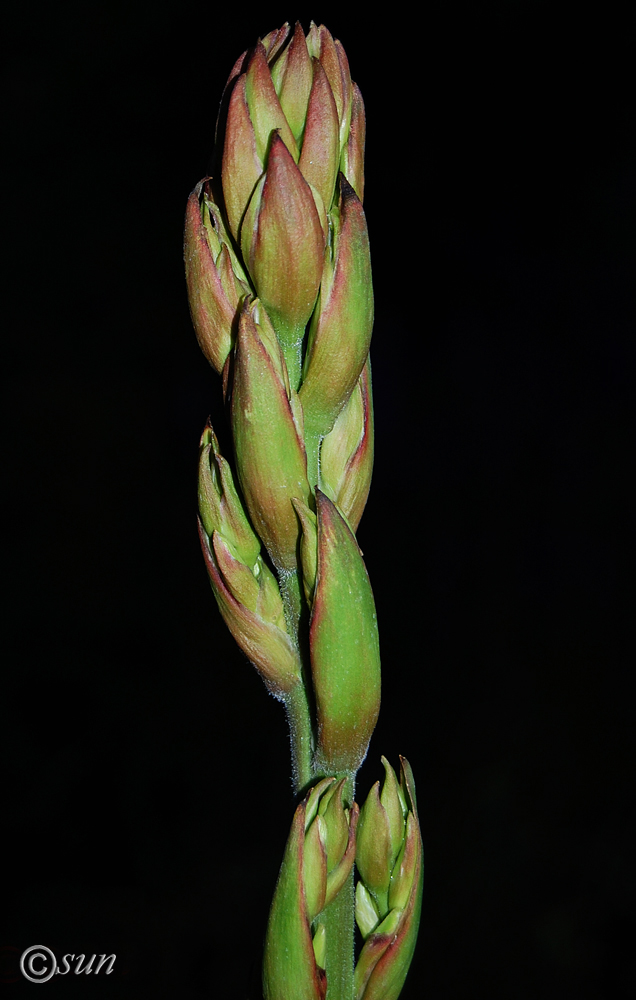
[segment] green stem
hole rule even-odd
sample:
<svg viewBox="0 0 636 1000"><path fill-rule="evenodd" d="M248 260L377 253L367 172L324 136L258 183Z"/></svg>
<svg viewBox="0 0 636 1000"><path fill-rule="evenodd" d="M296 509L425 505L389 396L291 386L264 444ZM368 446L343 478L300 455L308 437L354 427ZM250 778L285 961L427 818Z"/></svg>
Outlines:
<svg viewBox="0 0 636 1000"><path fill-rule="evenodd" d="M280 586L284 605L287 628L300 652L303 665L302 679L285 699L290 732L293 782L296 794L310 784L315 776L313 766L314 736L308 691L310 690L306 667L302 653L302 644L300 640L301 618L303 608L298 570L280 574Z"/></svg>
<svg viewBox="0 0 636 1000"><path fill-rule="evenodd" d="M313 732L308 700L304 683L298 683L286 699L286 706L289 725L292 759L292 773L295 791L298 793L311 784L314 779L314 774L312 765L313 753Z"/></svg>
<svg viewBox="0 0 636 1000"><path fill-rule="evenodd" d="M318 919L326 928L326 970L328 986L326 1000L352 1000L353 994L354 950L354 879L353 869L347 881L335 899L327 906Z"/></svg>
<svg viewBox="0 0 636 1000"><path fill-rule="evenodd" d="M291 332L279 330L279 340L282 346L288 373L290 383L292 388L297 391L300 385L302 366L302 343L303 331L292 330Z"/></svg>
<svg viewBox="0 0 636 1000"><path fill-rule="evenodd" d="M319 451L321 439L321 435L312 429L306 424L304 433L307 461L307 477L312 490L317 486L321 486L319 471Z"/></svg>

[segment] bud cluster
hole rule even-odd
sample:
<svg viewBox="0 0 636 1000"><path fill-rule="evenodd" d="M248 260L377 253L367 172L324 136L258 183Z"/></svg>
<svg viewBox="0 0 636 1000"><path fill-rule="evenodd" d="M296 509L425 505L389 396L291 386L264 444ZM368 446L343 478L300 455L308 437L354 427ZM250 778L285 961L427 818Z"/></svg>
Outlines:
<svg viewBox="0 0 636 1000"><path fill-rule="evenodd" d="M377 781L361 809L357 833L356 864L360 877L356 889L356 921L365 942L355 969L355 1000L395 1000L402 989L414 951L420 915L423 876L423 853L416 806L414 781L409 762L402 758L399 784L392 767L384 757L385 779L381 793Z"/></svg>
<svg viewBox="0 0 636 1000"><path fill-rule="evenodd" d="M292 1000L296 997L324 1000L326 990L325 961L328 929L316 919L335 898L349 877L354 863L356 827L359 813L357 803L346 809L343 803L344 779L325 778L316 784L296 809L271 908L266 937L263 983L265 1000Z"/></svg>
<svg viewBox="0 0 636 1000"><path fill-rule="evenodd" d="M380 651L374 597L356 533L367 499L372 473L374 428L369 349L374 318L368 232L363 208L365 121L364 106L341 43L313 22L306 36L299 24L270 32L237 60L227 82L217 126L217 170L194 187L187 204L184 254L191 315L201 350L222 379L233 450L223 455L212 426L205 427L199 449L199 533L207 571L220 612L241 649L258 670L270 692L285 703L290 723L296 791L304 796L295 812L269 917L264 953L264 1000L326 1000L327 994L360 1000L395 1000L401 990L415 946L422 888L422 850L411 767L402 759L400 782L385 759L385 786L374 786L361 812L352 800L355 775L366 754L380 706ZM354 856L360 877L355 894L355 915L365 942L353 973L353 872Z"/></svg>
<svg viewBox="0 0 636 1000"><path fill-rule="evenodd" d="M351 79L346 53L325 27L312 24L307 36L298 24L271 32L237 60L227 83L217 130L220 176L201 180L190 196L186 212L185 263L191 314L201 349L222 378L233 438L233 470L220 453L212 427L205 429L201 443L199 499L201 542L212 586L223 617L236 639L275 695L287 702L295 687L311 680L316 773L355 773L364 757L378 715L380 695L379 645L373 596L355 534L367 500L373 464L373 417L369 348L374 314L368 235L363 208L365 116L361 94ZM302 671L300 650L309 648L309 669Z"/></svg>

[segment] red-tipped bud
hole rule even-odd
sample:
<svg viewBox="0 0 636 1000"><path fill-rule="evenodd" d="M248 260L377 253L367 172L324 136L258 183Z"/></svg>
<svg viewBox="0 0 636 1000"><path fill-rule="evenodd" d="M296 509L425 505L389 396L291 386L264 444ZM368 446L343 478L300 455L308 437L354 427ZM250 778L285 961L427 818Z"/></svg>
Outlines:
<svg viewBox="0 0 636 1000"><path fill-rule="evenodd" d="M276 330L284 350L294 388L296 388L300 371L300 350L306 324L314 308L322 273L324 254L324 233L311 189L278 133L273 133L266 173L256 186L241 227L241 244L243 257L253 282Z"/></svg>
<svg viewBox="0 0 636 1000"><path fill-rule="evenodd" d="M247 580L248 568L237 559L226 540L214 533L211 540L199 519L199 536L209 578L222 616L239 646L257 669L271 693L280 700L285 701L287 696L301 680L301 667L297 649L284 629L284 618L280 596L277 602L272 591L277 583L259 556L258 569L263 576L260 582L256 576L252 587ZM252 607L244 604L246 599ZM262 615L272 615L269 619Z"/></svg>
<svg viewBox="0 0 636 1000"><path fill-rule="evenodd" d="M213 367L220 373L233 344L239 305L242 298L249 290L248 280L232 247L218 208L213 201L208 180L199 183L189 197L186 213L184 241L184 254L190 311L197 338L204 354Z"/></svg>

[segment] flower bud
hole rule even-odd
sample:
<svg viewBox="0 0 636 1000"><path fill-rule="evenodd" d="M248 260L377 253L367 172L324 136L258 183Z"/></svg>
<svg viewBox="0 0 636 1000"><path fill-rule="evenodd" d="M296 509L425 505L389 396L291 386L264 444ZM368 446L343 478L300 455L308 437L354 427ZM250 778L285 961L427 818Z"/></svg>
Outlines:
<svg viewBox="0 0 636 1000"><path fill-rule="evenodd" d="M219 374L233 345L239 301L249 290L248 280L233 249L218 208L212 198L208 179L198 184L189 197L186 213L184 244L184 254L190 311L197 338L203 353Z"/></svg>
<svg viewBox="0 0 636 1000"><path fill-rule="evenodd" d="M339 168L359 191L363 188L364 108L350 77L347 58L339 41L333 39L325 27L312 24L307 39L298 23L291 35L288 25L268 34L235 64L226 87L226 117L219 123L223 144L221 175L225 211L231 232L241 253L255 291L267 309L284 351L292 385L297 390L300 378L302 343L307 323L313 311L323 275L325 249ZM348 391L358 378L358 370ZM352 123L356 134L350 135Z"/></svg>
<svg viewBox="0 0 636 1000"><path fill-rule="evenodd" d="M339 142L341 150L347 142L351 117L352 85L347 57L341 44L338 40L334 40L327 28L323 25L317 26L312 22L307 39L307 45L310 55L319 60L325 72L334 97L337 111L339 127Z"/></svg>
<svg viewBox="0 0 636 1000"><path fill-rule="evenodd" d="M352 110L349 136L346 144L342 149L340 169L362 203L364 192L364 158L366 129L364 103L358 86L353 83Z"/></svg>
<svg viewBox="0 0 636 1000"><path fill-rule="evenodd" d="M198 489L199 495L199 511L204 528L210 537L215 530L221 532L235 548L246 565L253 566L260 554L261 543L251 526L244 508L236 490L230 465L221 454L216 436L209 421L204 430L200 440Z"/></svg>
<svg viewBox="0 0 636 1000"><path fill-rule="evenodd" d="M255 187L241 227L241 246L244 259L254 284L276 330L285 354L293 386L297 388L300 371L300 352L306 324L313 311L322 275L325 243L323 231L311 188L296 165L279 132L273 132L266 172Z"/></svg>
<svg viewBox="0 0 636 1000"><path fill-rule="evenodd" d="M387 909L388 892L392 873L390 830L387 816L379 796L379 782L375 782L361 810L356 857L357 866L362 880L377 902L380 913L385 913Z"/></svg>
<svg viewBox="0 0 636 1000"><path fill-rule="evenodd" d="M339 210L332 212L333 231L331 243L326 256L318 303L312 317L303 369L303 382L299 393L308 427L313 433L328 434L357 383L368 355L373 323L373 297L368 234L361 202L345 178L341 174Z"/></svg>
<svg viewBox="0 0 636 1000"><path fill-rule="evenodd" d="M374 443L373 410L371 387L370 361L368 357L359 380L348 401L338 416L331 431L322 440L320 451L320 477L322 490L340 509L354 532L357 530L368 497L373 469Z"/></svg>
<svg viewBox="0 0 636 1000"><path fill-rule="evenodd" d="M340 156L338 115L335 100L328 79L320 62L314 58L312 69L313 80L308 103L299 167L303 175L313 188L317 190L327 212L331 209L338 172Z"/></svg>
<svg viewBox="0 0 636 1000"><path fill-rule="evenodd" d="M317 523L316 516L307 505L294 498L292 502L302 525L302 533L300 543L300 550L303 588L307 603L311 608L315 587L317 568Z"/></svg>
<svg viewBox="0 0 636 1000"><path fill-rule="evenodd" d="M365 941L356 966L354 977L354 1000L397 1000L405 981L415 948L421 905L423 870L422 844L416 808L414 783L410 764L402 757L400 785L389 763L383 758L386 779L380 796L376 783L361 810L357 836L356 863L361 879L356 889L356 920Z"/></svg>
<svg viewBox="0 0 636 1000"><path fill-rule="evenodd" d="M380 662L378 633L374 602L368 575L356 540L337 508L320 490L316 490L317 532L317 575L310 622L310 654L318 727L317 761L328 772L356 772L365 756L378 715L380 700Z"/></svg>
<svg viewBox="0 0 636 1000"><path fill-rule="evenodd" d="M300 146L304 131L308 105L312 86L313 75L312 62L308 52L304 32L297 21L291 42L272 64L269 54L267 59L271 66L272 79L284 116L288 123L298 147Z"/></svg>
<svg viewBox="0 0 636 1000"><path fill-rule="evenodd" d="M211 585L222 617L240 647L259 672L269 691L280 700L285 701L287 696L301 680L301 666L297 648L286 632L282 601L275 579L260 556L251 570L237 557L236 552L220 532L214 531L211 540L199 518L199 537Z"/></svg>
<svg viewBox="0 0 636 1000"><path fill-rule="evenodd" d="M235 352L231 404L231 416L238 475L251 520L278 570L287 571L296 569L299 522L291 502L292 498L299 498L309 505L311 493L306 474L306 456L293 393L286 377L286 366L260 303L245 301L241 314Z"/></svg>
<svg viewBox="0 0 636 1000"><path fill-rule="evenodd" d="M283 603L277 581L260 554L260 541L252 529L234 484L231 468L221 454L216 436L208 423L201 438L199 469L199 525L201 544L213 591L223 617L239 645L258 669L271 692L282 700L301 678L298 652L286 631Z"/></svg>
<svg viewBox="0 0 636 1000"><path fill-rule="evenodd" d="M342 803L343 780L337 783L334 778L326 778L317 783L296 810L270 912L265 945L263 983L265 1000L324 1000L326 992L325 962L327 929L322 925L312 928L313 921L340 891L351 871L355 852L355 834L359 807L354 803L350 810L345 810Z"/></svg>

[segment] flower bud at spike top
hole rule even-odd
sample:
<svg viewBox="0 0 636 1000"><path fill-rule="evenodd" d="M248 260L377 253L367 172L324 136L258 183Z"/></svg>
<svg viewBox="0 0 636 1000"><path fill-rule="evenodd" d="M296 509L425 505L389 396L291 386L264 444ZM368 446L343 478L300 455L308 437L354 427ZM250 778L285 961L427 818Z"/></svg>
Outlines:
<svg viewBox="0 0 636 1000"><path fill-rule="evenodd" d="M298 542L300 531L298 519L291 502L292 498L299 498L309 505L311 493L307 479L305 450L294 417L284 378L284 361L270 354L271 343L267 343L257 325L258 304L246 301L241 313L235 351L231 404L231 418L238 475L251 520L278 570L292 570L296 568Z"/></svg>
<svg viewBox="0 0 636 1000"><path fill-rule="evenodd" d="M235 63L226 87L225 114L218 131L223 146L221 172L224 207L230 230L256 293L269 313L285 353L293 388L299 388L302 346L306 325L314 309L323 273L324 254L339 170L360 195L363 187L364 107L351 80L347 58L341 44L322 26L312 25L307 38L298 23L291 34L288 24L267 35Z"/></svg>
<svg viewBox="0 0 636 1000"><path fill-rule="evenodd" d="M380 665L379 642L374 600L367 572L356 540L337 508L320 490L316 490L317 533L318 551L316 584L310 623L310 657L318 727L317 761L330 773L356 772L364 758L378 716L380 703Z"/></svg>
<svg viewBox="0 0 636 1000"><path fill-rule="evenodd" d="M382 795L378 797L376 784L361 811L357 838L356 863L361 880L356 889L356 918L365 942L359 957L354 974L354 1000L397 1000L403 987L414 952L420 916L423 879L423 852L415 799L415 790L412 772L407 760L401 758L400 787L389 764L383 760L386 774ZM383 857L387 857L387 866L389 870L388 893L379 893L366 881L367 877L387 883L386 874L380 875ZM379 848L373 841L374 832L381 844ZM397 837L402 829L401 844L397 845ZM397 848L397 860L392 861Z"/></svg>
<svg viewBox="0 0 636 1000"><path fill-rule="evenodd" d="M229 94L224 131L222 182L226 210L233 236L238 242L241 223L256 183L266 169L271 137L276 130L307 181L319 191L326 210L331 208L338 165L362 200L364 143L364 106L357 87L352 82L344 49L325 27L312 24L306 39L298 22L290 36L289 24L268 34L249 52L238 59L225 86Z"/></svg>
<svg viewBox="0 0 636 1000"><path fill-rule="evenodd" d="M312 937L311 922L335 896L351 873L355 852L355 834L359 808L354 802L347 821L342 803L342 784L334 787L334 778L327 778L318 782L296 809L270 912L266 936L263 972L263 985L265 1000L324 1000L327 986L326 976L317 959L326 952L325 928ZM339 846L329 861L327 845L330 839ZM341 838L342 823L346 825L346 838Z"/></svg>

